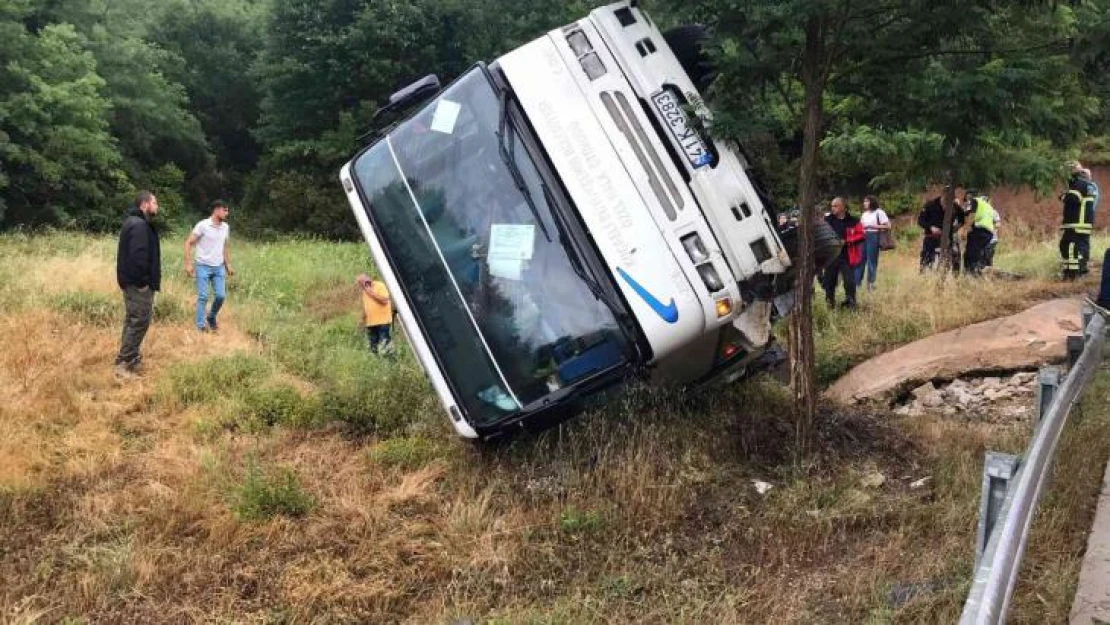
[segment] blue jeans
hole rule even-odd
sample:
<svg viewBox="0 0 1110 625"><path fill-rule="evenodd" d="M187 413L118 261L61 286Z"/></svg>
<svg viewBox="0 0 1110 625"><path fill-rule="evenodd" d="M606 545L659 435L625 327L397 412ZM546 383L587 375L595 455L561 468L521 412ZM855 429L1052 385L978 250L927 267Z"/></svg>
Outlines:
<svg viewBox="0 0 1110 625"><path fill-rule="evenodd" d="M226 297L225 282L225 268L221 266L213 266L201 264L195 264L195 277L197 293L196 324L198 328L202 329L207 325L216 325L208 322L209 320L214 321ZM211 309L206 315L206 309L209 293L210 283L214 294Z"/></svg>
<svg viewBox="0 0 1110 625"><path fill-rule="evenodd" d="M371 352L377 354L379 351L379 347L387 347L391 340L391 324L382 324L384 325L366 326L366 332Z"/></svg>
<svg viewBox="0 0 1110 625"><path fill-rule="evenodd" d="M855 269L856 286L862 285L866 270L868 284L873 287L877 277L877 269L880 251L879 244L879 232L867 232L865 235L864 250L864 260Z"/></svg>

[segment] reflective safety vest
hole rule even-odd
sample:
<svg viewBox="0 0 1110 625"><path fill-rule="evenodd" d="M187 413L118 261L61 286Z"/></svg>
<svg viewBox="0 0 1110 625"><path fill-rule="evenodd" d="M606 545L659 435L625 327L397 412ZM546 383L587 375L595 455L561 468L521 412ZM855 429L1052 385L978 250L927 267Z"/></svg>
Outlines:
<svg viewBox="0 0 1110 625"><path fill-rule="evenodd" d="M985 197L976 198L976 209L973 220L973 227L984 229L994 233L995 229L994 218L994 210Z"/></svg>
<svg viewBox="0 0 1110 625"><path fill-rule="evenodd" d="M1078 234L1091 234L1093 230L1092 211L1095 199L1093 195L1085 195L1074 189L1069 189L1064 197L1065 206L1064 221L1060 228L1064 230L1071 230ZM1078 211L1068 211L1068 201L1073 198Z"/></svg>

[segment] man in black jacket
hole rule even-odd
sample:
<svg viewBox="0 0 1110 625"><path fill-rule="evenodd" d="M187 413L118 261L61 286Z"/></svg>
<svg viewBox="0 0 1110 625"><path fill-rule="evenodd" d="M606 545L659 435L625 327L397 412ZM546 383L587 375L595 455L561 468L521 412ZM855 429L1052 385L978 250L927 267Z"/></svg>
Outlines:
<svg viewBox="0 0 1110 625"><path fill-rule="evenodd" d="M160 288L160 247L159 234L151 222L158 212L157 198L148 191L142 191L138 195L134 206L129 209L121 230L117 253L117 282L123 293L126 312L119 353L115 361L116 373L123 377L131 377L138 371L141 364L140 346L151 323L154 295Z"/></svg>
<svg viewBox="0 0 1110 625"><path fill-rule="evenodd" d="M924 230L920 262L920 271L933 267L937 257L937 253L940 246L944 221L944 207L939 196L926 203L918 218L918 225ZM949 246L951 269L958 273L960 253L957 232L964 224L965 214L961 207L954 205Z"/></svg>

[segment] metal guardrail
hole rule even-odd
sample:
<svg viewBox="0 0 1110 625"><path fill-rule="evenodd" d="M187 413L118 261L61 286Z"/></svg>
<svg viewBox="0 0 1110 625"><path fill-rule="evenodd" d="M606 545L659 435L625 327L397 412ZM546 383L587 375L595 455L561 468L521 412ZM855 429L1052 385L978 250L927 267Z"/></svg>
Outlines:
<svg viewBox="0 0 1110 625"><path fill-rule="evenodd" d="M1087 304L1082 315L1084 334L1068 341L1070 369L1061 382L1056 367L1042 369L1038 378L1037 411L1033 441L1022 457L988 452L984 469L983 494L980 510L979 549L974 580L960 620L961 625L999 624L1004 622L1019 571L1030 527L1041 495L1046 486L1057 443L1072 407L1100 364L1106 339L1106 319Z"/></svg>

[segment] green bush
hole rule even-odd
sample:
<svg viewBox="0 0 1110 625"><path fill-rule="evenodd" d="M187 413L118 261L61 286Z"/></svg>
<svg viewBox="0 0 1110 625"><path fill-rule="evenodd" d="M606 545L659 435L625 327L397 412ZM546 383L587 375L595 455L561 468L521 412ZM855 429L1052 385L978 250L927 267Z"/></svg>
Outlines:
<svg viewBox="0 0 1110 625"><path fill-rule="evenodd" d="M154 299L154 307L153 316L155 321L168 324L175 324L184 323L193 319L193 311L189 308L181 304L178 299L163 294L159 294Z"/></svg>
<svg viewBox="0 0 1110 625"><path fill-rule="evenodd" d="M429 396L425 380L418 372L408 369L396 369L391 377L350 382L325 389L320 396L320 418L325 421L337 421L347 424L358 434L376 434L382 436L389 436L400 431L415 420L424 412Z"/></svg>
<svg viewBox="0 0 1110 625"><path fill-rule="evenodd" d="M67 315L75 317L83 323L95 326L106 327L121 323L123 307L121 299L103 293L90 291L70 291L58 295L51 300L50 307L54 310Z"/></svg>
<svg viewBox="0 0 1110 625"><path fill-rule="evenodd" d="M254 460L248 460L246 472L242 483L236 487L232 495L232 508L239 518L245 520L253 520L266 519L278 515L297 517L307 514L315 505L315 499L303 489L294 471L288 467L282 467L269 471L263 471Z"/></svg>
<svg viewBox="0 0 1110 625"><path fill-rule="evenodd" d="M815 376L818 387L824 387L833 383L849 371L852 365L851 357L833 352L818 350L815 356Z"/></svg>
<svg viewBox="0 0 1110 625"><path fill-rule="evenodd" d="M410 470L420 468L439 456L439 450L435 442L426 438L417 436L386 439L373 446L369 452L371 460L384 466L401 468Z"/></svg>
<svg viewBox="0 0 1110 625"><path fill-rule="evenodd" d="M583 533L592 532L601 529L604 525L604 520L601 514L595 510L579 510L574 507L566 508L560 515L559 520L559 529L566 533Z"/></svg>
<svg viewBox="0 0 1110 625"><path fill-rule="evenodd" d="M319 406L314 398L304 396L294 388L288 385L279 385L250 389L242 396L245 415L251 423L258 427L269 427L280 424L299 427L312 425L318 420Z"/></svg>
<svg viewBox="0 0 1110 625"><path fill-rule="evenodd" d="M269 362L259 357L240 353L229 356L178 364L170 369L163 395L176 400L187 406L211 401L222 398L232 398L241 396L270 376L271 366Z"/></svg>

